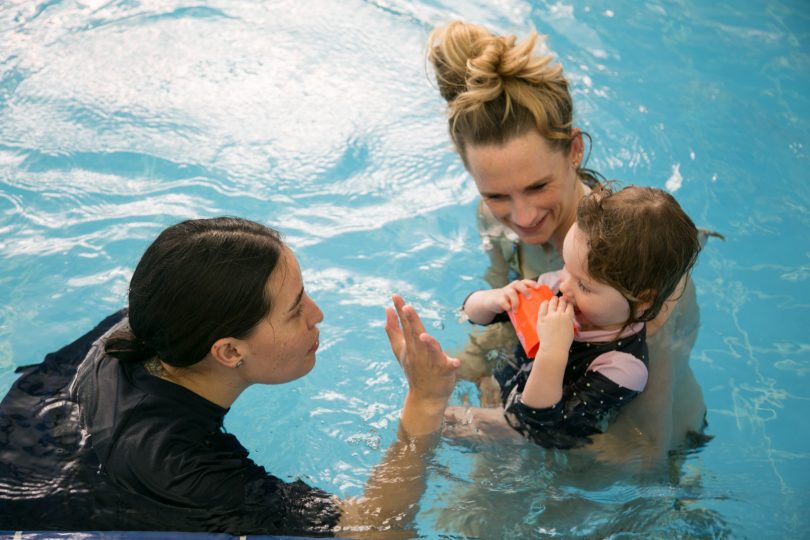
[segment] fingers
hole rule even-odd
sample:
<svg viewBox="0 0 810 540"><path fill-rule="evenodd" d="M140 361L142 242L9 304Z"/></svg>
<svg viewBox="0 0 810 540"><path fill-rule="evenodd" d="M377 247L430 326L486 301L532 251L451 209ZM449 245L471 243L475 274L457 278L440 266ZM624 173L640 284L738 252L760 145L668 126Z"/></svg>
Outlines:
<svg viewBox="0 0 810 540"><path fill-rule="evenodd" d="M530 298L533 290L537 289L540 285L534 280L525 279L523 280L515 280L502 289L504 297L499 304L501 309L505 311L518 309L521 295Z"/></svg>
<svg viewBox="0 0 810 540"><path fill-rule="evenodd" d="M386 333L390 341L394 337L403 335L399 324L399 320L396 313L394 309L390 307L386 307L385 310L386 317L385 328Z"/></svg>
<svg viewBox="0 0 810 540"><path fill-rule="evenodd" d="M540 320L547 316L559 313L569 315L573 321L574 316L574 310L573 305L569 303L565 300L559 297L554 297L549 300L541 303L538 313L538 320Z"/></svg>
<svg viewBox="0 0 810 540"><path fill-rule="evenodd" d="M535 280L529 279L524 279L520 280L520 284L523 289L521 292L526 295L530 295L532 290L538 289L542 285Z"/></svg>
<svg viewBox="0 0 810 540"><path fill-rule="evenodd" d="M516 291L520 294L527 296L531 296L531 291L537 289L540 285L536 281L527 279L522 280L516 280L510 283L507 287L512 290Z"/></svg>
<svg viewBox="0 0 810 540"><path fill-rule="evenodd" d="M419 336L419 340L426 345L435 352L441 352L441 347L438 341L429 334L427 333L421 333Z"/></svg>
<svg viewBox="0 0 810 540"><path fill-rule="evenodd" d="M501 307L504 311L517 309L519 302L518 293L512 287L507 287L505 291L505 296L501 303Z"/></svg>
<svg viewBox="0 0 810 540"><path fill-rule="evenodd" d="M400 296L396 294L392 294L392 299L403 327L404 333L417 335L425 331L425 328L420 318L415 310L412 306L406 304L404 299Z"/></svg>
<svg viewBox="0 0 810 540"><path fill-rule="evenodd" d="M443 354L440 343L427 332L417 312L411 305L407 305L401 296L394 294L392 298L394 305L394 309L386 307L386 322L385 329L390 341L399 340L410 341L409 345L412 347L417 345L417 341L424 344L434 352Z"/></svg>
<svg viewBox="0 0 810 540"><path fill-rule="evenodd" d="M565 312L570 306L573 311L573 307L567 301L560 297L555 296L548 300L548 313Z"/></svg>
<svg viewBox="0 0 810 540"><path fill-rule="evenodd" d="M460 367L460 360L457 358L449 357L442 351L440 343L430 335L426 333L422 333L419 337L419 340L426 345L431 353L437 354L444 358L446 367L450 367L454 369Z"/></svg>
<svg viewBox="0 0 810 540"><path fill-rule="evenodd" d="M409 350L416 350L422 334L426 335L426 330L417 312L411 305L407 305L401 296L394 294L392 298L397 315L399 319L399 324L395 323L393 312L390 314L391 319L389 323L388 307L387 312L386 331L388 332L389 324L394 330L394 335L396 339L401 339L404 343L405 348ZM401 323L401 330L398 329ZM437 346L439 342L435 342Z"/></svg>
<svg viewBox="0 0 810 540"><path fill-rule="evenodd" d="M409 331L413 332L417 336L422 333L427 332L419 316L414 307L410 305L403 306L403 313L405 313L409 324Z"/></svg>
<svg viewBox="0 0 810 540"><path fill-rule="evenodd" d="M394 335L397 343L392 343L392 348L399 363L403 366L408 360L409 351L413 351L417 345L412 326L412 322L408 312L410 307L405 304L405 300L397 294L392 294L392 300L398 321L397 328L402 327Z"/></svg>
<svg viewBox="0 0 810 540"><path fill-rule="evenodd" d="M399 320L394 309L390 307L385 307L386 317L385 329L392 351L400 364L401 362L401 357L404 351L405 344L403 334L399 324Z"/></svg>
<svg viewBox="0 0 810 540"><path fill-rule="evenodd" d="M392 294L392 301L394 305L396 312L401 324L403 325L403 329L405 328L405 324L404 317L402 311L405 305L404 299L400 296L396 294Z"/></svg>
<svg viewBox="0 0 810 540"><path fill-rule="evenodd" d="M403 337L408 345L412 346L413 338L413 333L411 321L407 314L406 305L404 299L400 296L396 294L391 296L402 330Z"/></svg>
<svg viewBox="0 0 810 540"><path fill-rule="evenodd" d="M567 304L565 307L565 314L570 316L573 320L574 318L574 308L572 304Z"/></svg>

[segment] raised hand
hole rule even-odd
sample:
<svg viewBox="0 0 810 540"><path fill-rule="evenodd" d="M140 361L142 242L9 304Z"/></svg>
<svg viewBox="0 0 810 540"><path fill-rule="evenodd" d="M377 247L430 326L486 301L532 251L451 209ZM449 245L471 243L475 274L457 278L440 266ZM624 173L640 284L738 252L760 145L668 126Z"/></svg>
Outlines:
<svg viewBox="0 0 810 540"><path fill-rule="evenodd" d="M410 436L417 436L438 431L442 423L443 413L456 382L456 370L460 364L458 359L449 357L443 352L438 341L427 333L420 318L412 306L406 305L404 299L398 295L392 295L394 308L386 307L386 322L385 329L393 352L404 372L409 384L409 389L402 415L402 426Z"/></svg>

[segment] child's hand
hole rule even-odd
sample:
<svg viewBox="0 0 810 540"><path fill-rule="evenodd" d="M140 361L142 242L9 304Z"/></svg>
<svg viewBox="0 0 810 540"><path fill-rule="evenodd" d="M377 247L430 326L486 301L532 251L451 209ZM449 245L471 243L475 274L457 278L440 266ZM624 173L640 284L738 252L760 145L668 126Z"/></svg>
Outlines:
<svg viewBox="0 0 810 540"><path fill-rule="evenodd" d="M567 360L568 351L574 338L574 307L561 298L555 297L550 300L542 303L539 310L537 328L540 344L540 352L537 356L546 355L564 356Z"/></svg>
<svg viewBox="0 0 810 540"><path fill-rule="evenodd" d="M525 279L514 281L502 288L489 291L491 294L484 301L484 307L494 313L499 313L516 309L519 303L519 295L530 296L533 289L537 289L540 285L534 280Z"/></svg>

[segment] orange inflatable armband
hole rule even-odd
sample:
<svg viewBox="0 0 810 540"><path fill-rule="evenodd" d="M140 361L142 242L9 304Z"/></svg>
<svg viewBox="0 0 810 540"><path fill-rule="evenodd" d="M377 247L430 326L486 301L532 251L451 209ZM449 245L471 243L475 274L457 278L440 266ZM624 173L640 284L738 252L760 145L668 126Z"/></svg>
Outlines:
<svg viewBox="0 0 810 540"><path fill-rule="evenodd" d="M541 285L536 289L532 290L530 299L523 295L519 295L519 303L517 309L508 311L508 315L515 329L517 335L526 353L528 358L535 358L539 348L539 339L536 328L538 319L539 307L544 301L549 300L555 296L549 287L545 285ZM575 336L579 331L575 322L574 327Z"/></svg>
<svg viewBox="0 0 810 540"><path fill-rule="evenodd" d="M521 294L519 298L517 309L508 311L508 315L515 329L517 335L524 350L529 358L534 358L538 352L539 346L539 340L536 328L537 324L539 308L542 303L554 297L553 293L549 287L545 285L543 285L531 291L531 296L527 297Z"/></svg>

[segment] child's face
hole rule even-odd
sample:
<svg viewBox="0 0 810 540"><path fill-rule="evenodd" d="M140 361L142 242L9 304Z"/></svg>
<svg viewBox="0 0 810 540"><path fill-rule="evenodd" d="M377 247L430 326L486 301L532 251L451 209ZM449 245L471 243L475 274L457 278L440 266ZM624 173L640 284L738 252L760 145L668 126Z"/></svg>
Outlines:
<svg viewBox="0 0 810 540"><path fill-rule="evenodd" d="M628 302L619 291L608 285L594 280L587 272L588 248L585 236L574 223L564 239L563 250L564 265L560 287L564 299L573 305L576 318L583 330L620 330L629 317L630 307Z"/></svg>

